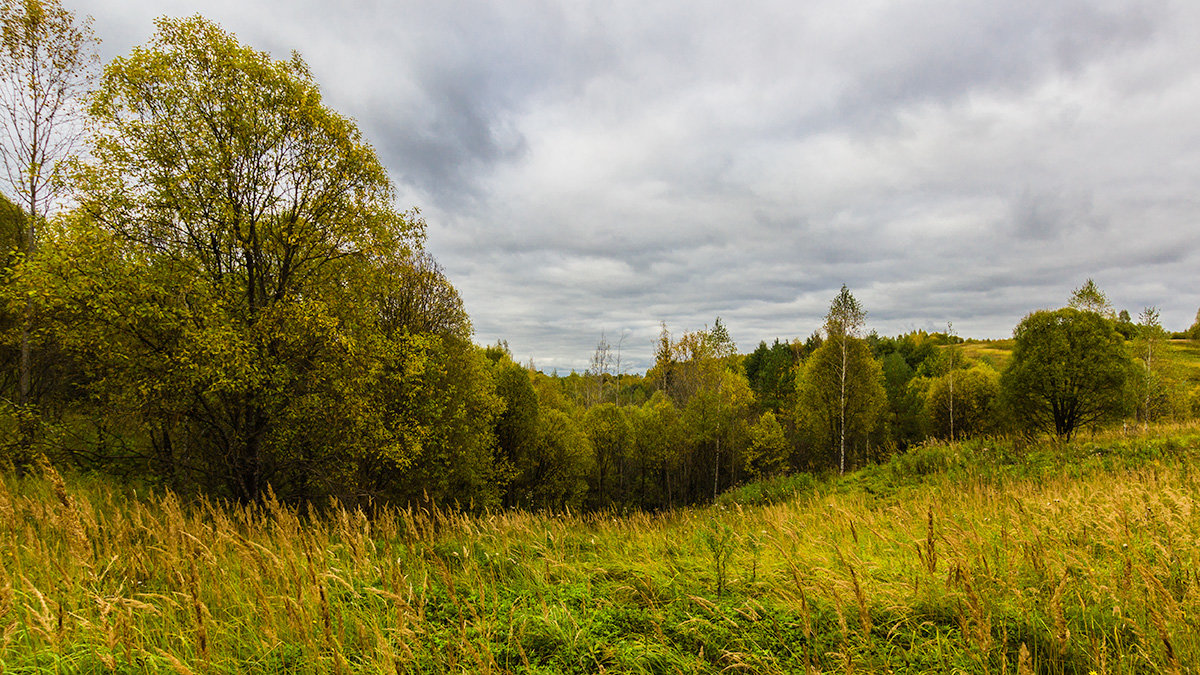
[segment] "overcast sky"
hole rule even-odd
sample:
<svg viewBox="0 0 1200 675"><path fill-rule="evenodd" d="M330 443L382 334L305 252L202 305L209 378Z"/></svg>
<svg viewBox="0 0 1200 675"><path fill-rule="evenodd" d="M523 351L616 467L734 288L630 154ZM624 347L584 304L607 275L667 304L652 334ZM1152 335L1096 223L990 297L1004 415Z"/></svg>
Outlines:
<svg viewBox="0 0 1200 675"><path fill-rule="evenodd" d="M1063 306L1072 290L1092 276L1119 310L1158 305L1168 330L1186 330L1200 305L1200 4L1192 0L1033 0L674 2L293 0L64 0L77 13L93 15L104 61L150 39L155 16L201 14L235 33L242 42L282 57L297 49L310 64L331 108L355 118L396 180L400 207L419 206L429 225L427 245L461 293L481 344L506 338L516 358L548 370L585 369L602 331L614 345L623 334L623 364L638 371L649 363L660 320L674 332L700 329L721 315L742 352L775 338L805 337L816 329L843 282L868 310L867 327L886 335L946 326L967 337L1005 337L1030 310Z"/></svg>

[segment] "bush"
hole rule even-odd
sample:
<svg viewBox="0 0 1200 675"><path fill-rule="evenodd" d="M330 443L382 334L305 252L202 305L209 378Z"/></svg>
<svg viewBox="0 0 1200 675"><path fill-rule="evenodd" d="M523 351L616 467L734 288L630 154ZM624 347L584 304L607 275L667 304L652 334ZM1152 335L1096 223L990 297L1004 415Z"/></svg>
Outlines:
<svg viewBox="0 0 1200 675"><path fill-rule="evenodd" d="M773 477L768 479L735 487L719 495L716 503L723 506L772 504L782 502L813 491L819 481L811 474L802 472L788 475Z"/></svg>

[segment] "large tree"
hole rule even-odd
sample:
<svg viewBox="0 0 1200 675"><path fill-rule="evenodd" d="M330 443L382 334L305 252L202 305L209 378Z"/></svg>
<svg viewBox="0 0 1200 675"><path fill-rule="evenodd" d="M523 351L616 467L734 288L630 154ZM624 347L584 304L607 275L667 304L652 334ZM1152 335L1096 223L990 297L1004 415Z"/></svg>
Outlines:
<svg viewBox="0 0 1200 675"><path fill-rule="evenodd" d="M1001 392L1016 421L1028 431L1049 431L1068 439L1082 426L1099 423L1118 417L1128 410L1129 400L1126 385L1131 373L1131 361L1125 350L1123 341L1110 321L1097 312L1064 308L1053 311L1039 311L1026 316L1015 329L1013 355L1001 378Z"/></svg>
<svg viewBox="0 0 1200 675"><path fill-rule="evenodd" d="M152 43L107 66L92 109L97 128L90 163L80 172L80 207L56 255L46 265L44 285L54 293L66 340L92 364L90 387L110 420L121 411L121 454L147 457L158 473L197 480L237 499L254 499L269 485L300 500L329 494L395 496L466 497L462 490L496 490L491 468L491 421L498 409L486 360L469 341L470 327L454 289L420 251L424 223L414 214L396 213L388 174L352 122L324 106L311 74L298 55L283 62L245 46L212 23L196 18L160 21Z"/></svg>

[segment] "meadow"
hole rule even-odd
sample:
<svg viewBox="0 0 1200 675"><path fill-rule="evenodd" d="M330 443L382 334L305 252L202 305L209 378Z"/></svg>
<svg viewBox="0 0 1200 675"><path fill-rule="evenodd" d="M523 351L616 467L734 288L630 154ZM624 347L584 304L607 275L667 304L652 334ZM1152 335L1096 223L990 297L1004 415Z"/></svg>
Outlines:
<svg viewBox="0 0 1200 675"><path fill-rule="evenodd" d="M660 513L544 514L510 511L472 515L423 509L346 510L335 504L298 511L270 499L258 506L220 504L86 476L62 476L46 463L39 475L0 482L0 667L4 673L137 673L756 672L1185 673L1200 666L1200 487L1191 465L1200 453L1200 427L1152 427L1149 433L1088 435L1069 443L990 440L926 445L845 477L797 475L731 490L712 506Z"/></svg>

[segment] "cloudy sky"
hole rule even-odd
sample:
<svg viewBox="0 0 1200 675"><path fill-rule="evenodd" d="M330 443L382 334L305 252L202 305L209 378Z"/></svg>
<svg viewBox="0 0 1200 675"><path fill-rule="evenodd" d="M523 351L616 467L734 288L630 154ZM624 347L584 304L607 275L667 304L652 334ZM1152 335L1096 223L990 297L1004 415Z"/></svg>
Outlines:
<svg viewBox="0 0 1200 675"><path fill-rule="evenodd" d="M75 12L93 15L105 61L149 40L155 16L202 14L235 33L242 42L282 57L297 49L311 65L331 107L356 119L393 174L402 207L419 206L429 225L428 245L464 298L480 343L507 339L515 357L544 369L584 369L603 330L614 345L623 334L623 364L644 369L662 320L675 332L704 328L720 315L743 352L765 339L805 337L815 330L843 282L868 310L868 328L890 335L953 324L963 337L1005 337L1031 309L1062 306L1073 289L1092 276L1118 309L1158 305L1169 331L1188 328L1200 304L1200 4L1190 0L859 0L787 0L779 2L514 1L264 0L65 0Z"/></svg>

